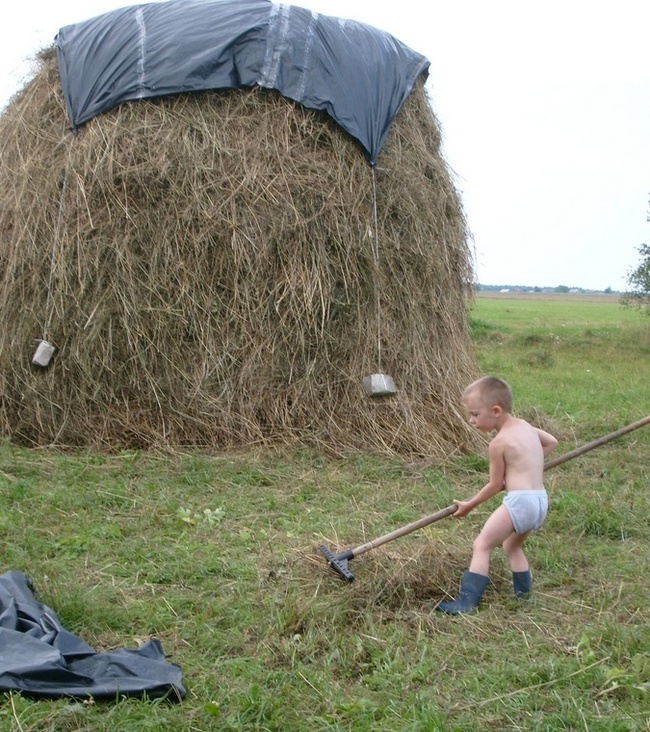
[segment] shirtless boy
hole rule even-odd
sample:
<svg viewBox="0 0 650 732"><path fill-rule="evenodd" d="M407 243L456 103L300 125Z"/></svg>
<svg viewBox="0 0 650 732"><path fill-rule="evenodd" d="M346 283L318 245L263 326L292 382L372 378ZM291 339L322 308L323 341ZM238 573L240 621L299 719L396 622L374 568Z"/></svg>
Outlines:
<svg viewBox="0 0 650 732"><path fill-rule="evenodd" d="M453 601L440 602L435 609L453 615L470 612L476 608L489 582L488 576L491 553L495 547L502 546L509 561L512 572L514 593L517 598L528 595L532 588L529 566L523 551L523 544L530 534L541 526L547 514L548 502L543 482L544 458L557 446L557 440L549 433L534 427L524 420L511 415L512 393L508 383L496 377L486 376L470 384L463 393L462 399L469 416L469 423L480 431L496 433L489 446L489 482L472 498L466 501L454 500L459 509L453 515L459 519L504 489L506 493L503 502L489 517L473 545L473 552L469 570L463 573L459 596Z"/></svg>

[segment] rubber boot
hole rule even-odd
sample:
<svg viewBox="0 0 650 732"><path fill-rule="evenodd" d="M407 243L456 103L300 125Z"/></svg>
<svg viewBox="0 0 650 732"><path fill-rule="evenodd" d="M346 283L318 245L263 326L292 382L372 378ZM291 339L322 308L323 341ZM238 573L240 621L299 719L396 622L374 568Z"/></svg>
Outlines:
<svg viewBox="0 0 650 732"><path fill-rule="evenodd" d="M489 580L487 576L475 573L469 571L465 571L462 576L459 595L455 600L447 602L441 602L436 606L436 610L452 615L462 614L470 612L476 609L481 598L487 587Z"/></svg>
<svg viewBox="0 0 650 732"><path fill-rule="evenodd" d="M528 570L521 572L513 572L512 574L514 594L517 599L524 599L529 596L532 590L532 583L530 571Z"/></svg>

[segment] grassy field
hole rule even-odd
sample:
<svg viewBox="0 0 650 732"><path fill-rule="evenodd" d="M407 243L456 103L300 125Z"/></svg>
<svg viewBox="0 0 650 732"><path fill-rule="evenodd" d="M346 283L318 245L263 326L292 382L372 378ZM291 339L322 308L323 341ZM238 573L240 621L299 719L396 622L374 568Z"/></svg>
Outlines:
<svg viewBox="0 0 650 732"><path fill-rule="evenodd" d="M451 456L444 466L362 455L333 459L307 450L288 453L65 454L0 445L0 533L3 571L19 569L31 577L41 600L57 612L64 626L98 650L135 646L149 635L159 637L170 661L180 665L188 694L182 703L123 700L96 704L30 700L13 693L0 700L0 731L268 730L275 732L473 732L480 730L635 732L650 730L650 642L648 600L650 541L650 425L547 472L552 507L543 529L530 540L528 553L535 580L535 595L525 603L512 600L509 570L501 554L494 557L489 588L478 613L453 619L432 612L437 601L455 592L475 535L494 504L483 505L464 520L447 519L362 555L350 563L357 581L345 585L325 564L316 547L323 542L335 550L353 547L472 494L486 480L486 455ZM588 302L576 298L522 299L502 297L478 298L470 313L481 370L505 377L514 387L517 413L554 432L561 441L556 456L650 414L650 320L609 300Z"/></svg>

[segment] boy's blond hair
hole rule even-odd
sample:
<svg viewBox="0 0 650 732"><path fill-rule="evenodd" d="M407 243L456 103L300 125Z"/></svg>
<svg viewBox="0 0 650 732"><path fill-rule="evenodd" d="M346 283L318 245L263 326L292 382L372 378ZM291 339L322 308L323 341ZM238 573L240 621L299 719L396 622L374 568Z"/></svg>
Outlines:
<svg viewBox="0 0 650 732"><path fill-rule="evenodd" d="M485 376L473 382L466 387L461 398L466 399L471 394L478 393L483 404L490 407L495 406L499 406L504 412L511 413L513 405L513 397L511 388L505 380L492 376Z"/></svg>

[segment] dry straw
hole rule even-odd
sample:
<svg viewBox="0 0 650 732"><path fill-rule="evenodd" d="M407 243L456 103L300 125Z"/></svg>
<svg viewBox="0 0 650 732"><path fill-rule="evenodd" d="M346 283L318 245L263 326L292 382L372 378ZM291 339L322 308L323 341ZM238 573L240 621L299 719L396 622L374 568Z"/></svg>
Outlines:
<svg viewBox="0 0 650 732"><path fill-rule="evenodd" d="M136 447L195 445L224 448L266 444L307 444L339 452L362 449L439 458L473 443L459 406L459 392L476 373L466 319L466 296L472 273L465 218L440 150L440 131L422 86L417 86L395 122L376 170L377 231L373 231L372 174L359 146L325 115L305 109L270 91L255 89L183 95L123 104L70 134L54 51L43 51L35 77L12 100L0 119L0 433L20 443ZM377 370L377 297L381 303L381 364L400 389L397 397L373 400L364 394L361 377ZM58 350L46 370L30 363L39 338L49 340Z"/></svg>

